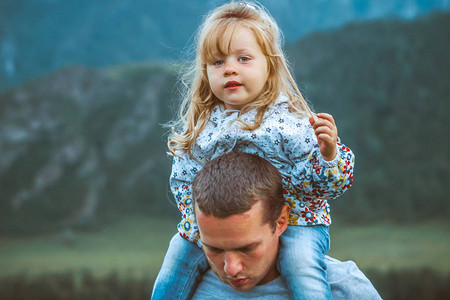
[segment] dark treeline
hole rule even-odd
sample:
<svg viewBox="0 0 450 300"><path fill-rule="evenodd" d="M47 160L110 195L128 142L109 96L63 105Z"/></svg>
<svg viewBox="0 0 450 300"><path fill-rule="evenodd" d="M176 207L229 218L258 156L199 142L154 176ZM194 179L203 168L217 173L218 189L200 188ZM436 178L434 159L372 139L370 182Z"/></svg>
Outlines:
<svg viewBox="0 0 450 300"><path fill-rule="evenodd" d="M2 122L0 169L0 234L25 234L62 229L68 227L89 229L124 213L142 213L148 216L179 216L168 189L170 159L166 154L166 131L161 125L171 119L174 107L176 75L175 69L164 66L143 64L106 69L90 69L74 66L63 69L0 94L0 118ZM335 116L342 141L353 149L357 157L354 187L331 205L335 219L354 222L385 220L416 222L449 215L450 206L444 188L449 181L449 164L450 142L447 138L450 106L450 60L448 52L450 48L450 14L442 14L410 22L388 21L352 25L337 31L311 35L287 49L298 81L317 111L327 111Z"/></svg>
<svg viewBox="0 0 450 300"><path fill-rule="evenodd" d="M138 279L129 279L121 277L116 272L102 278L95 277L91 273L86 271L81 276L68 272L60 274L50 274L37 277L28 277L24 275L18 275L0 279L0 300L87 300L91 299L100 300L141 300L150 298L153 279L148 278ZM450 274L443 274L427 269L411 271L392 271L384 273L374 271L368 272L368 276L383 298L387 300L434 300L450 298Z"/></svg>
<svg viewBox="0 0 450 300"><path fill-rule="evenodd" d="M354 24L332 33L312 35L289 48L289 55L294 62L297 79L316 110L332 113L337 121L340 137L356 154L355 184L346 196L333 202L334 215L349 221L368 221L378 220L413 221L434 218L445 218L450 210L446 188L450 178L450 142L447 138L450 106L450 53L450 14L443 14L410 22L394 20L362 24Z"/></svg>

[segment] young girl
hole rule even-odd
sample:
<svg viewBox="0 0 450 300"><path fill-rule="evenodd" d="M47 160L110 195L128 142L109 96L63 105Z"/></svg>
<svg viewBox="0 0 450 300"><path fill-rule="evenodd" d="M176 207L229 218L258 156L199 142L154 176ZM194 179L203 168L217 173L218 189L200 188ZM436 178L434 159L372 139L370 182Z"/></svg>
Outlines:
<svg viewBox="0 0 450 300"><path fill-rule="evenodd" d="M324 257L329 248L330 209L326 200L336 198L349 188L353 180L354 157L350 149L337 142L337 128L331 115L323 114L313 115L301 94L290 72L281 47L281 36L277 24L261 6L247 2L232 2L215 9L209 14L200 29L197 38L196 58L187 83L188 91L181 106L180 130L169 137L169 149L174 156L170 185L182 217L178 227L179 232L172 240L154 287L153 299L185 299L191 297L202 274L209 266L200 246L202 246L194 216L191 198L191 184L196 174L206 162L224 153L234 150L256 154L270 161L282 173L286 201L291 205L290 226L282 236L278 262L278 268L288 287L293 299L331 299L331 291L326 279Z"/></svg>

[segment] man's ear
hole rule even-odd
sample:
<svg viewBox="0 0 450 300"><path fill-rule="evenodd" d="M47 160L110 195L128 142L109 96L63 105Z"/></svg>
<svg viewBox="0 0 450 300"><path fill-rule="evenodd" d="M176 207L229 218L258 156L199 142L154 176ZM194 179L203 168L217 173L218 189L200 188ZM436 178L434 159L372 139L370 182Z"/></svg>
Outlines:
<svg viewBox="0 0 450 300"><path fill-rule="evenodd" d="M280 235L286 230L289 220L289 215L291 207L287 204L285 204L282 209L279 217L277 220L276 226L276 230L279 236Z"/></svg>

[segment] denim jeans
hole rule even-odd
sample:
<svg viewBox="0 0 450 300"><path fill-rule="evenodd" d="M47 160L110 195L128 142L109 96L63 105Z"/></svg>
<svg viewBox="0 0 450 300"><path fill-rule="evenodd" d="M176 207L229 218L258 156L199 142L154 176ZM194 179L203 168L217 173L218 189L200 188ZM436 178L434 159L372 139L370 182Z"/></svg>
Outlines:
<svg viewBox="0 0 450 300"><path fill-rule="evenodd" d="M184 239L177 233L170 242L168 250L165 257L160 271L157 277L154 285L151 300L157 300L162 299L166 300L173 299L190 299L194 292L204 273L209 269L209 265L203 251L195 244Z"/></svg>
<svg viewBox="0 0 450 300"><path fill-rule="evenodd" d="M327 226L319 225L315 226L288 226L287 230L281 235L278 262L278 268L287 285L293 299L332 299L330 286L327 280L326 264L324 260L329 248L329 232Z"/></svg>

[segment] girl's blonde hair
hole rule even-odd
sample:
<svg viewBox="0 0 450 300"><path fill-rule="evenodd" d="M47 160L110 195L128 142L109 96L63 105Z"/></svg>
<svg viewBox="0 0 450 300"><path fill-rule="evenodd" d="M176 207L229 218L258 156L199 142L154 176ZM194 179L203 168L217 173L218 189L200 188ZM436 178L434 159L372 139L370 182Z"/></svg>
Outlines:
<svg viewBox="0 0 450 300"><path fill-rule="evenodd" d="M268 70L268 78L261 96L255 101L249 104L240 111L244 112L256 107L257 112L254 124L248 124L241 121L243 130L254 130L260 127L263 117L269 106L275 102L281 91L288 97L291 110L302 116L313 115L307 103L300 92L291 72L282 49L282 37L280 29L272 17L263 7L252 2L242 1L236 2L232 1L217 8L208 14L199 29L196 36L196 58L191 64L181 80L185 90L179 112L179 120L172 124L176 126L169 137L168 146L171 153L175 155L177 150L186 151L192 156L191 149L196 139L207 123L214 107L223 102L212 93L207 74L207 62L211 60L214 53L224 54L231 49L221 49L221 39L229 29L233 30L238 25L245 27L253 32L260 47L267 60ZM181 134L176 132L181 130Z"/></svg>

